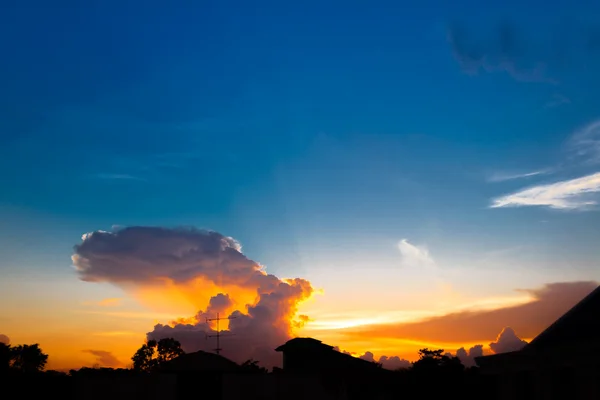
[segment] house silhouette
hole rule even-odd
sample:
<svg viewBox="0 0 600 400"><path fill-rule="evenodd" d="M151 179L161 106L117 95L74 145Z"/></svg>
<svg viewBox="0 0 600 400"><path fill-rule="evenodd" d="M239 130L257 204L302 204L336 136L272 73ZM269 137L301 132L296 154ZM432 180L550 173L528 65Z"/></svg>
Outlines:
<svg viewBox="0 0 600 400"><path fill-rule="evenodd" d="M203 351L195 351L197 352L183 354L174 359L168 361L163 364L160 369L161 372L181 373L194 372L217 373L229 373L238 372L241 370L241 366L234 362L220 355Z"/></svg>
<svg viewBox="0 0 600 400"><path fill-rule="evenodd" d="M324 390L332 394L333 398L342 398L347 400L360 399L374 399L387 398L391 393L390 389L396 380L396 376L393 371L384 369L377 363L368 361L337 351L333 347L313 338L293 338L274 350L283 353L283 366L282 375L301 377L306 380L317 378Z"/></svg>
<svg viewBox="0 0 600 400"><path fill-rule="evenodd" d="M174 398L179 399L188 399L198 397L200 392L203 397L219 399L222 398L223 390L223 380L225 375L242 373L241 366L230 360L220 355L203 351L183 354L174 359L165 362L159 369L160 375L168 375L176 377L177 387Z"/></svg>
<svg viewBox="0 0 600 400"><path fill-rule="evenodd" d="M480 367L481 373L487 376L496 388L497 399L567 399L571 400L586 399L600 399L600 363L598 357L600 353L600 287L598 287L540 334L521 350L476 358L476 362Z"/></svg>
<svg viewBox="0 0 600 400"><path fill-rule="evenodd" d="M330 371L358 371L365 372L382 370L378 364L348 355L335 350L333 346L327 345L316 339L312 338L303 338L299 337L290 340L284 344L276 348L275 350L283 353L283 369L285 372L308 373Z"/></svg>

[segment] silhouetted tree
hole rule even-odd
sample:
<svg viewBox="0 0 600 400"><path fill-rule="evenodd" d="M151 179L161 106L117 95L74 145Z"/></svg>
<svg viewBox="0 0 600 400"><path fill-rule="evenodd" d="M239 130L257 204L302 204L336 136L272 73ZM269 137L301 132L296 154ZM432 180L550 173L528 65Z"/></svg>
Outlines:
<svg viewBox="0 0 600 400"><path fill-rule="evenodd" d="M241 366L245 371L259 373L268 373L268 369L264 367L259 366L257 360L249 359L242 363Z"/></svg>
<svg viewBox="0 0 600 400"><path fill-rule="evenodd" d="M139 349L138 349L132 358L133 364L133 369L138 370L144 371L148 371L152 369L156 366L156 361L154 357L155 349L156 345L156 341L150 340Z"/></svg>
<svg viewBox="0 0 600 400"><path fill-rule="evenodd" d="M45 372L46 376L55 377L65 377L69 375L66 372L54 370L48 370L46 371Z"/></svg>
<svg viewBox="0 0 600 400"><path fill-rule="evenodd" d="M31 345L21 345L10 348L10 364L13 369L23 372L35 372L42 371L47 363L48 355L43 353L38 344Z"/></svg>
<svg viewBox="0 0 600 400"><path fill-rule="evenodd" d="M446 355L442 349L432 350L427 348L419 350L419 359L413 363L413 367L398 375L400 380L401 378L408 393L407 397L417 397L421 399L437 399L448 396L448 387L462 387L464 384L464 367L458 358Z"/></svg>
<svg viewBox="0 0 600 400"><path fill-rule="evenodd" d="M426 348L419 350L419 360L413 363L413 367L416 371L423 370L429 370L441 368L452 370L464 370L464 367L458 358L443 354L444 349L430 350Z"/></svg>
<svg viewBox="0 0 600 400"><path fill-rule="evenodd" d="M73 370L73 369L69 371L69 375L74 376L99 376L112 374L116 374L118 373L124 375L128 375L135 374L135 371L130 370L121 368L116 369L107 367L100 367L96 368L92 367L83 367L77 370Z"/></svg>
<svg viewBox="0 0 600 400"><path fill-rule="evenodd" d="M180 342L172 338L164 338L159 340L157 344L157 348L158 354L157 358L159 363L165 362L174 359L185 353L181 348Z"/></svg>
<svg viewBox="0 0 600 400"><path fill-rule="evenodd" d="M4 373L5 372L10 368L11 356L11 352L10 345L4 344L5 343L0 343L0 373Z"/></svg>
<svg viewBox="0 0 600 400"><path fill-rule="evenodd" d="M418 368L427 368L440 366L441 363L444 356L443 354L444 350L442 349L434 350L430 350L427 348L419 350L419 360L413 363L413 367Z"/></svg>
<svg viewBox="0 0 600 400"><path fill-rule="evenodd" d="M151 371L163 363L184 354L180 342L172 338L163 338L158 341L154 340L150 340L139 349L136 352L132 358L133 364L133 369L141 371Z"/></svg>

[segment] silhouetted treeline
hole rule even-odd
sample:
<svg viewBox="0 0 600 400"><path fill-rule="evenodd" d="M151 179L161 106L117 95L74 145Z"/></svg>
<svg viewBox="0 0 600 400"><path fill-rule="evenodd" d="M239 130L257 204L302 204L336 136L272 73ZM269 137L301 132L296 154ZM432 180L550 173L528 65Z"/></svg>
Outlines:
<svg viewBox="0 0 600 400"><path fill-rule="evenodd" d="M156 398L167 399L187 398L180 392L194 388L201 393L203 389L198 388L198 383L209 384L216 400L220 396L217 388L222 380L216 372L167 373L154 367L183 353L178 350L178 343L164 341L161 345L151 342L133 357L138 359L137 368L83 368L67 372L53 371L42 371L47 359L38 345L24 346L0 346L1 367L0 378L5 387L17 388L20 399L58 397L64 400L73 399L127 399L142 398L146 400ZM493 398L494 388L479 373L477 367L465 368L458 358L444 354L443 350L421 349L419 358L411 368L392 371L376 368L368 373L361 372L331 371L321 377L321 385L334 391L344 385L348 400L372 399L384 392L389 399L404 399L408 398L433 399L457 395L464 400ZM232 374L287 374L284 370L277 368L269 371L254 360L247 360ZM140 365L149 367L140 369ZM152 349L158 350L155 355Z"/></svg>
<svg viewBox="0 0 600 400"><path fill-rule="evenodd" d="M10 383L10 387L18 387L19 398L27 399L57 397L64 400L95 399L111 398L111 400L140 398L153 399L159 390L163 391L162 400L184 398L176 395L182 383L192 376L183 376L179 379L168 374L154 372L147 373L126 369L98 368L82 368L68 373L53 371L34 373L13 372L0 378L6 384ZM462 399L484 399L491 398L493 387L488 386L479 374L477 368L464 369L460 371L426 371L411 369L390 371L390 375L382 380L374 375L370 377L361 376L357 377L323 377L322 384L333 388L343 381L346 386L348 400L372 400L374 391L390 393L388 398L398 400L407 398L434 399L457 395ZM219 392L212 384L203 389L197 387L201 382L219 384L220 380L210 376L193 376L193 386L198 393ZM127 397L125 393L137 393L133 396ZM284 373L277 370L269 373L279 374Z"/></svg>
<svg viewBox="0 0 600 400"><path fill-rule="evenodd" d="M27 372L29 373L42 371L47 363L48 355L43 353L38 344L28 345L21 345L13 346L4 343L0 343L0 373L11 371Z"/></svg>

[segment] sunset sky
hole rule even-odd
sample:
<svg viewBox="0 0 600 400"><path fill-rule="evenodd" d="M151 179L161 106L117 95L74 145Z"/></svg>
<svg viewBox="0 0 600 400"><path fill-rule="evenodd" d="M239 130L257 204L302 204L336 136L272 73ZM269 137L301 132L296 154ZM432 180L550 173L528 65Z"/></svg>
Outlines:
<svg viewBox="0 0 600 400"><path fill-rule="evenodd" d="M600 282L600 73L600 2L586 1L419 2L377 1L189 1L177 6L157 1L58 1L24 0L3 5L0 14L0 283L0 339L15 344L39 343L49 355L48 369L60 369L94 365L125 366L146 338L177 337L188 351L215 348L205 318L232 314L230 338L221 340L225 355L234 359L260 358L265 364L276 362L272 350L292 336L311 336L351 353L415 360L420 347L441 348L451 352L481 344L483 354L509 350L534 337Z"/></svg>

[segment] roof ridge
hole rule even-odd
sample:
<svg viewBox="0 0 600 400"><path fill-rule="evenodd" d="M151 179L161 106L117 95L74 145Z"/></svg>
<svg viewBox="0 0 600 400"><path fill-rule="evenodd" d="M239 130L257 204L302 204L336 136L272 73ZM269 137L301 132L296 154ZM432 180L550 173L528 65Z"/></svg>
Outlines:
<svg viewBox="0 0 600 400"><path fill-rule="evenodd" d="M556 329L564 325L565 321L569 321L573 316L578 314L583 309L593 300L597 297L600 298L600 285L599 285L581 300L538 335L529 343L525 347L523 350L534 350L540 342L542 342L556 331Z"/></svg>

